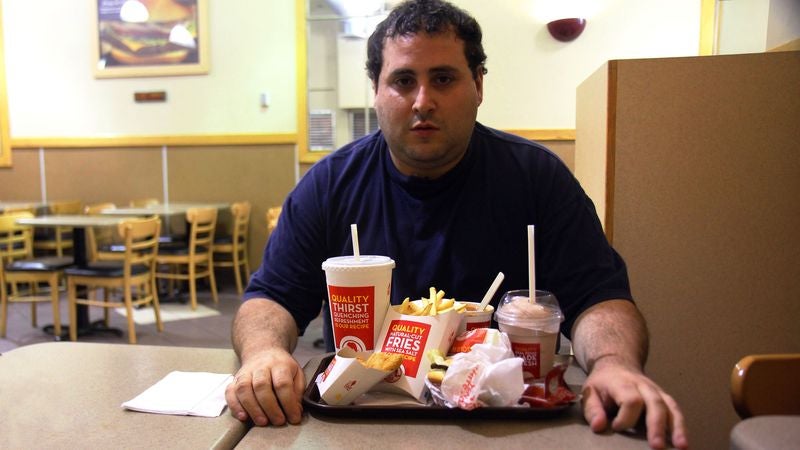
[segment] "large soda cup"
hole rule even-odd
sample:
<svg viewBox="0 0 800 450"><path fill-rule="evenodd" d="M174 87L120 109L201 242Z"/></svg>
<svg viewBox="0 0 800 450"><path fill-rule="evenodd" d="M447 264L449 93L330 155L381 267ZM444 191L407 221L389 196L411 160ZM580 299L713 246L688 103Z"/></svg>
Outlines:
<svg viewBox="0 0 800 450"><path fill-rule="evenodd" d="M329 307L335 347L337 352L346 346L357 352L373 351L390 303L392 273L395 263L390 257L371 255L358 256L345 256L329 258L321 266L325 270L328 290Z"/></svg>

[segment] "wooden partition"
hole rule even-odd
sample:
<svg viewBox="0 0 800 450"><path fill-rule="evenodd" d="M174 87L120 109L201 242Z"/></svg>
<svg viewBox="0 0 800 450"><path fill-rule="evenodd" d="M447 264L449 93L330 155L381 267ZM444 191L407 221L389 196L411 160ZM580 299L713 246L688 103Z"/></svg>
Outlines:
<svg viewBox="0 0 800 450"><path fill-rule="evenodd" d="M249 253L251 269L258 267L266 240L265 212L270 207L280 205L295 184L295 145L226 145L169 147L21 149L14 149L14 166L0 169L0 201L41 201L43 187L48 201L80 198L85 203L112 202L124 207L131 199L154 198L164 201L166 194L170 202L196 202L229 203L246 200L252 203ZM221 213L222 227L230 220L230 213Z"/></svg>
<svg viewBox="0 0 800 450"><path fill-rule="evenodd" d="M602 208L605 230L628 264L634 296L647 319L652 334L648 373L679 400L688 418L693 448L727 448L730 430L737 420L729 394L730 373L735 363L747 353L800 352L800 122L800 52L769 53L705 57L609 61L579 87L577 97L576 174Z"/></svg>

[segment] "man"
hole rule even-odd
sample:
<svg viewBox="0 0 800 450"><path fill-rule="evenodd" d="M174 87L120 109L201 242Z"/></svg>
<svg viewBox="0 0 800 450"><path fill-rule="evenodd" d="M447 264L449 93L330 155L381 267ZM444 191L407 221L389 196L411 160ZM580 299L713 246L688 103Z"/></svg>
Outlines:
<svg viewBox="0 0 800 450"><path fill-rule="evenodd" d="M327 257L350 254L349 224L358 223L361 252L391 256L396 262L392 292L393 301L427 292L429 286L439 287L458 299L480 299L499 270L506 274L506 287L517 288L527 286L527 224L536 224L537 286L555 293L567 317L561 330L572 339L576 358L588 374L582 395L585 419L594 431L630 429L645 412L650 446L663 449L670 431L673 445L682 449L688 446L683 416L675 401L642 373L648 347L645 322L632 302L624 262L607 243L591 202L562 162L542 146L477 124L477 110L483 99L484 56L479 25L467 13L441 0L412 0L399 5L369 38L367 68L374 85L376 110L381 131L346 146L315 165L286 200L280 221L265 251L263 264L252 279L233 326L233 343L243 365L225 394L233 415L242 420L252 419L256 425L300 423L305 381L302 370L291 355L299 334L318 313L326 292L321 264Z"/></svg>

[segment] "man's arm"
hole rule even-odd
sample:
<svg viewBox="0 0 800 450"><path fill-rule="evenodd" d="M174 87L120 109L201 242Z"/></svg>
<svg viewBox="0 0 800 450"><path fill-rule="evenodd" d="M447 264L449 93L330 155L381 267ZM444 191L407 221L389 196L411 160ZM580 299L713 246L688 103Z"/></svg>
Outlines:
<svg viewBox="0 0 800 450"><path fill-rule="evenodd" d="M634 304L625 300L611 300L594 305L580 315L573 328L573 346L576 359L588 374L583 390L583 406L585 418L595 432L604 431L608 425L608 411L618 409L611 426L616 432L634 427L642 413L646 414L647 435L650 447L663 449L666 445L666 432L671 429L671 441L674 446L683 449L688 447L687 432L681 410L673 398L643 374L643 367L647 357L648 345L648 334L644 319Z"/></svg>
<svg viewBox="0 0 800 450"><path fill-rule="evenodd" d="M241 360L241 367L238 371L233 382L226 388L226 400L233 416L244 422L249 418L257 425L264 426L269 424L282 425L287 421L295 424L300 422L302 415L301 399L305 384L305 377L302 369L291 354L297 343L298 330L295 321L288 311L274 301L261 298L254 298L243 303L235 316L232 328L232 338L234 349Z"/></svg>

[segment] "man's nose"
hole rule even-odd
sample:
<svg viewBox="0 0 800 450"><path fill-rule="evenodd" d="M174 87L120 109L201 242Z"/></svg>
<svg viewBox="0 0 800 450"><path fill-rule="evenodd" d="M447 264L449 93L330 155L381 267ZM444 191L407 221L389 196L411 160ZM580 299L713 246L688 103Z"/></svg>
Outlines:
<svg viewBox="0 0 800 450"><path fill-rule="evenodd" d="M433 97L433 93L429 87L421 84L417 91L412 108L414 113L425 116L426 115L435 109L435 101Z"/></svg>

